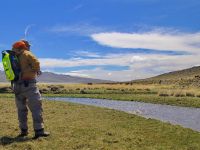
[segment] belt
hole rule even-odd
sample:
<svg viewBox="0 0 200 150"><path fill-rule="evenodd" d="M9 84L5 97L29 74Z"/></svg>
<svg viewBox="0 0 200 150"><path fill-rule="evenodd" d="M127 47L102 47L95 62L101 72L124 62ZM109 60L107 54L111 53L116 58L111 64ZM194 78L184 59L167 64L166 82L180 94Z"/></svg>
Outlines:
<svg viewBox="0 0 200 150"><path fill-rule="evenodd" d="M37 80L36 79L33 79L29 80L22 80L14 81L14 84L20 84L18 85L24 84L25 87L29 87L27 86L31 83L37 83Z"/></svg>

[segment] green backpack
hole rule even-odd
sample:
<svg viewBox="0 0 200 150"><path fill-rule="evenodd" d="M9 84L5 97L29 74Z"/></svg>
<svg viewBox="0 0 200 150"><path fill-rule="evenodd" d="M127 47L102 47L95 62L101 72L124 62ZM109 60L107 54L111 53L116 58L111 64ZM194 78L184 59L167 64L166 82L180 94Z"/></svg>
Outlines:
<svg viewBox="0 0 200 150"><path fill-rule="evenodd" d="M18 59L14 52L14 51L9 50L5 50L3 51L2 52L2 61L4 70L6 77L7 80L10 81L17 81L19 79L20 73L20 67Z"/></svg>

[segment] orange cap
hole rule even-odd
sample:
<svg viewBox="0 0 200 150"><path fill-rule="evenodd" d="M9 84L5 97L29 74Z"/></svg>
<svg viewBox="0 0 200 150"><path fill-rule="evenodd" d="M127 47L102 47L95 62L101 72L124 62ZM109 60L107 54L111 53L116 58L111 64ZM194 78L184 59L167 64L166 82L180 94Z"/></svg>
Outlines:
<svg viewBox="0 0 200 150"><path fill-rule="evenodd" d="M16 42L12 45L14 49L27 49L27 47L25 43L21 41L17 41L19 42Z"/></svg>

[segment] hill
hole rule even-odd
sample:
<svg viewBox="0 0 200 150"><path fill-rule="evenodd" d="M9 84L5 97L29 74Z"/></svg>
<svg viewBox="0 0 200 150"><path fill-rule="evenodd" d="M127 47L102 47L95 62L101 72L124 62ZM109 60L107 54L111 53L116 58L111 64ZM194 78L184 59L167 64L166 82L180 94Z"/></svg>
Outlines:
<svg viewBox="0 0 200 150"><path fill-rule="evenodd" d="M149 79L157 80L161 80L166 79L164 80L178 79L182 78L183 79L190 79L200 75L200 66L195 66L197 67L194 67L186 69L176 71L163 74L150 78Z"/></svg>
<svg viewBox="0 0 200 150"><path fill-rule="evenodd" d="M196 66L191 68L175 71L171 72L162 74L157 76L145 79L138 80L134 80L130 82L132 83L136 83L151 84L176 84L186 86L196 86L200 87L200 66Z"/></svg>
<svg viewBox="0 0 200 150"><path fill-rule="evenodd" d="M39 78L38 76L38 81L44 83L109 83L113 81L106 80L94 79L90 78L86 78L73 76L60 74L56 74L51 72L43 72L41 76ZM0 70L0 82L6 82L6 80L4 72Z"/></svg>

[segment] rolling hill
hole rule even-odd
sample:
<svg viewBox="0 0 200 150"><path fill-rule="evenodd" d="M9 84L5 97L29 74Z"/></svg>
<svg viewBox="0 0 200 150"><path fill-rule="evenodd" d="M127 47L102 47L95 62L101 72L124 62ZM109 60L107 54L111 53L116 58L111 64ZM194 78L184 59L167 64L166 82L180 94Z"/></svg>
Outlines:
<svg viewBox="0 0 200 150"><path fill-rule="evenodd" d="M145 79L138 80L134 80L130 82L132 83L136 83L149 84L176 84L186 86L196 86L200 87L200 66L196 66L191 68L175 71L171 72L162 74L157 76Z"/></svg>

